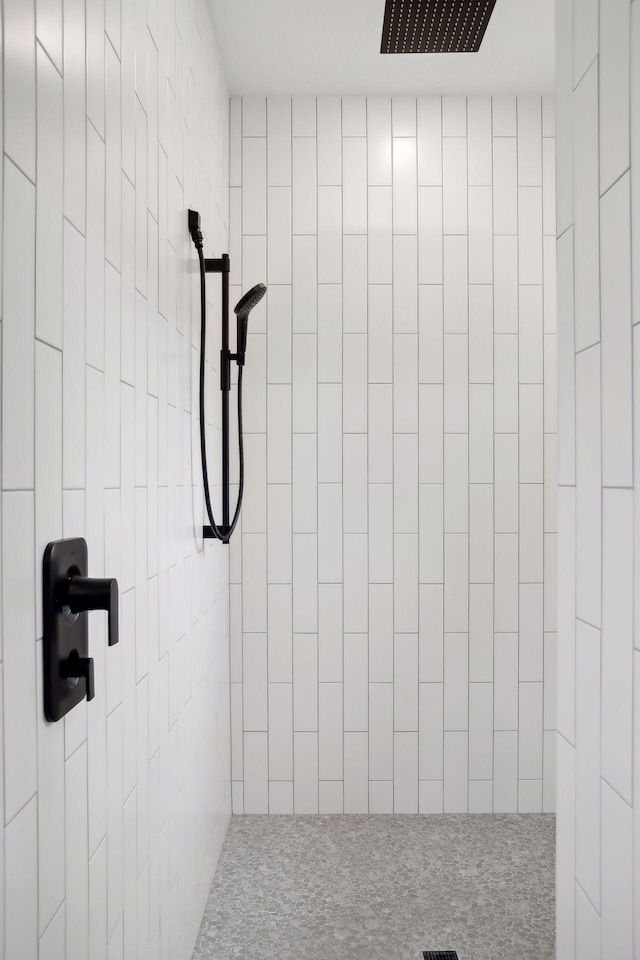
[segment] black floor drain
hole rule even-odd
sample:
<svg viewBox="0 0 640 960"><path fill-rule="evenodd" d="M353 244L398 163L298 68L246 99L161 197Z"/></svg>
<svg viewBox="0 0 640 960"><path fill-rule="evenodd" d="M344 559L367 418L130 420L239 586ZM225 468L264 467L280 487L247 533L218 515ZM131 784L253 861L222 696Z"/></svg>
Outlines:
<svg viewBox="0 0 640 960"><path fill-rule="evenodd" d="M456 951L423 951L423 960L459 960L458 955Z"/></svg>

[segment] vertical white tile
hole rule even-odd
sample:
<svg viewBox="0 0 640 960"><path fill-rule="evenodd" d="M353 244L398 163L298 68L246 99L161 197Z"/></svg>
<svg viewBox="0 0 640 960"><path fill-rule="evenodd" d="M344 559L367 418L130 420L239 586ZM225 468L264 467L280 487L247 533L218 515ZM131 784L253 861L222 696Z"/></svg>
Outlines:
<svg viewBox="0 0 640 960"><path fill-rule="evenodd" d="M364 235L345 235L343 237L342 251L343 255L343 327L345 333L367 333L367 250L368 238Z"/></svg>
<svg viewBox="0 0 640 960"><path fill-rule="evenodd" d="M35 211L36 197L34 187L13 163L7 162L4 169L4 213L3 246L4 254L2 382L2 429L3 449L2 484L5 489L32 488L34 480L34 444L24 441L34 433L34 348L35 308L34 286L35 256Z"/></svg>
<svg viewBox="0 0 640 960"><path fill-rule="evenodd" d="M319 383L341 382L342 378L342 287L338 284L323 284L318 287L318 337L317 341L318 361L318 370L317 374Z"/></svg>
<svg viewBox="0 0 640 960"><path fill-rule="evenodd" d="M521 483L543 483L543 389L541 385L525 384L520 386L519 397L519 456L520 478Z"/></svg>
<svg viewBox="0 0 640 960"><path fill-rule="evenodd" d="M419 97L417 103L418 168L418 182L422 185L442 185L442 102L440 97Z"/></svg>
<svg viewBox="0 0 640 960"><path fill-rule="evenodd" d="M347 732L344 737L344 813L368 813L368 786L369 782L368 767L368 735L364 732Z"/></svg>
<svg viewBox="0 0 640 960"><path fill-rule="evenodd" d="M243 747L244 759L243 771L244 775L244 813L268 813L268 740L267 733L257 732L249 732L244 734L244 743Z"/></svg>
<svg viewBox="0 0 640 960"><path fill-rule="evenodd" d="M521 286L519 290L519 375L520 383L543 383L543 308L542 287L536 286Z"/></svg>
<svg viewBox="0 0 640 960"><path fill-rule="evenodd" d="M473 97L467 100L468 170L469 185L490 185L492 181L492 112L491 99L487 97Z"/></svg>
<svg viewBox="0 0 640 960"><path fill-rule="evenodd" d="M368 436L369 478L369 483L393 483L393 436L392 421L393 413L392 390L391 384L370 384L368 392L369 432ZM320 463L324 462L321 456Z"/></svg>
<svg viewBox="0 0 640 960"><path fill-rule="evenodd" d="M519 684L518 749L518 773L520 779L529 780L541 779L542 775L542 749L543 745L542 698L543 692L541 683L524 682Z"/></svg>
<svg viewBox="0 0 640 960"><path fill-rule="evenodd" d="M468 533L468 439L466 434L459 434L445 434L444 455L444 527L445 533Z"/></svg>
<svg viewBox="0 0 640 960"><path fill-rule="evenodd" d="M490 483L480 484L474 483L469 486L469 575L470 583L491 583L493 578L493 489Z"/></svg>
<svg viewBox="0 0 640 960"><path fill-rule="evenodd" d="M540 284L543 278L542 263L542 187L518 187L518 243L519 277L520 283Z"/></svg>
<svg viewBox="0 0 640 960"><path fill-rule="evenodd" d="M565 904L562 912L558 914L556 935L558 946L568 958L575 956L574 894L575 888L574 870L575 846L574 813L575 795L575 750L562 736L557 736L557 820L559 827L556 848L557 875L556 880L556 896L558 905Z"/></svg>
<svg viewBox="0 0 640 960"><path fill-rule="evenodd" d="M443 286L429 285L420 285L419 290L419 383L443 383Z"/></svg>
<svg viewBox="0 0 640 960"><path fill-rule="evenodd" d="M348 234L365 234L367 230L367 184L366 161L366 141L364 137L347 135L344 126L345 121L343 113L343 144L342 148L343 176L343 233Z"/></svg>
<svg viewBox="0 0 640 960"><path fill-rule="evenodd" d="M370 780L393 780L393 773L394 721L393 716L394 695L393 684L389 683L370 683L369 688L369 774Z"/></svg>
<svg viewBox="0 0 640 960"><path fill-rule="evenodd" d="M242 155L242 177L243 191L242 220L243 234L266 234L267 193L267 153L265 137L245 136L243 140Z"/></svg>
<svg viewBox="0 0 640 960"><path fill-rule="evenodd" d="M4 729L4 807L6 822L10 821L24 806L37 789L36 669L35 618L34 496L32 492L11 491L2 494L2 586L3 608L2 612L4 704L6 715L14 719Z"/></svg>
<svg viewBox="0 0 640 960"><path fill-rule="evenodd" d="M67 939L67 954L73 956L88 955L88 864L87 795L86 791L87 775L87 749L84 744L65 762L65 860Z"/></svg>
<svg viewBox="0 0 640 960"><path fill-rule="evenodd" d="M393 587L391 583L385 584L372 584L369 587L369 679L371 683L391 682L393 678Z"/></svg>
<svg viewBox="0 0 640 960"><path fill-rule="evenodd" d="M442 187L418 187L418 236L419 280L421 284L433 283L438 284L443 282L443 236L442 213Z"/></svg>
<svg viewBox="0 0 640 960"><path fill-rule="evenodd" d="M517 793L518 789L517 772L517 733L513 731L495 731L494 736L494 768L493 809L494 813L515 813L517 809Z"/></svg>
<svg viewBox="0 0 640 960"><path fill-rule="evenodd" d="M343 429L345 433L365 432L367 424L367 346L366 337L361 334L345 334L343 336L343 358L344 368L348 373L343 382Z"/></svg>
<svg viewBox="0 0 640 960"><path fill-rule="evenodd" d="M438 683L420 684L419 725L419 772L421 780L430 779L442 779L443 773L444 732L443 721L443 683Z"/></svg>
<svg viewBox="0 0 640 960"><path fill-rule="evenodd" d="M261 731L267 729L267 639L266 634L245 633L243 637L242 666L243 700L243 730L252 732Z"/></svg>
<svg viewBox="0 0 640 960"><path fill-rule="evenodd" d="M296 732L294 736L294 813L299 814L312 814L318 812L318 734L313 732Z"/></svg>
<svg viewBox="0 0 640 960"><path fill-rule="evenodd" d="M344 584L344 626L345 632L358 632L367 630L368 622L368 600L367 596L368 576L368 547L366 534L345 534L343 538Z"/></svg>
<svg viewBox="0 0 640 960"><path fill-rule="evenodd" d="M601 772L604 779L629 804L632 798L632 761L633 647L633 495L632 490L613 490L603 489L602 588L601 714Z"/></svg>
<svg viewBox="0 0 640 960"><path fill-rule="evenodd" d="M343 522L343 487L339 484L318 484L318 577L319 583L340 583L342 579L342 544ZM344 518L345 524L347 518L345 513Z"/></svg>
<svg viewBox="0 0 640 960"><path fill-rule="evenodd" d="M366 434L345 434L343 444L344 471L343 488L343 511L344 515L343 528L345 533L367 533L367 439Z"/></svg>
<svg viewBox="0 0 640 960"><path fill-rule="evenodd" d="M38 953L38 869L37 800L35 795L7 825L5 832L4 847L6 886L4 945L9 956L37 957ZM73 869L74 863L67 864L67 869ZM76 904L72 903L68 906L72 910Z"/></svg>
<svg viewBox="0 0 640 960"><path fill-rule="evenodd" d="M421 384L419 388L419 475L421 483L443 483L443 456L444 432L443 409L443 389L441 385L435 384Z"/></svg>
<svg viewBox="0 0 640 960"><path fill-rule="evenodd" d="M633 952L633 922L634 910L632 873L632 810L603 779L601 791L602 814L601 915L602 942L618 956L631 956Z"/></svg>
<svg viewBox="0 0 640 960"><path fill-rule="evenodd" d="M509 137L495 137L493 143L493 227L495 235L515 235L517 231L517 142L515 138Z"/></svg>
<svg viewBox="0 0 640 960"><path fill-rule="evenodd" d="M342 685L338 683L320 683L318 691L318 752L319 776L321 780L342 780L344 771L343 758L343 698Z"/></svg>
<svg viewBox="0 0 640 960"><path fill-rule="evenodd" d="M394 532L399 533L418 533L419 498L418 493L418 438L416 434L394 434Z"/></svg>
<svg viewBox="0 0 640 960"><path fill-rule="evenodd" d="M471 583L469 591L469 678L471 682L487 682L493 680L493 659L494 655L493 620L493 584L477 584Z"/></svg>
<svg viewBox="0 0 640 960"><path fill-rule="evenodd" d="M495 534L494 550L495 612L495 631L511 632L517 630L518 616L518 538L517 534L507 533Z"/></svg>
<svg viewBox="0 0 640 960"><path fill-rule="evenodd" d="M496 334L518 333L518 240L516 236L496 236L494 238L494 272L493 276L494 288L494 330Z"/></svg>
<svg viewBox="0 0 640 960"><path fill-rule="evenodd" d="M393 205L391 188L387 186L368 186L368 279L371 284L391 284L393 259L392 248L392 215ZM372 317L370 319L370 331L374 329ZM378 291L374 288L370 294L375 295Z"/></svg>
<svg viewBox="0 0 640 960"><path fill-rule="evenodd" d="M468 628L468 535L459 533L447 533L444 538L444 627L446 632L466 632Z"/></svg>
<svg viewBox="0 0 640 960"><path fill-rule="evenodd" d="M467 730L469 726L468 645L468 636L464 633L445 633L444 644L444 731L461 730Z"/></svg>
<svg viewBox="0 0 640 960"><path fill-rule="evenodd" d="M416 333L418 328L417 237L413 236L395 236L393 243L393 307L394 333Z"/></svg>
<svg viewBox="0 0 640 960"><path fill-rule="evenodd" d="M468 196L468 225L469 243L468 247L469 263L469 284L491 284L493 277L492 250L492 192L490 187L484 186L470 186Z"/></svg>
<svg viewBox="0 0 640 960"><path fill-rule="evenodd" d="M599 135L600 193L604 192L629 165L629 125L630 61L630 5L618 2L601 11L599 23L598 48L599 82Z"/></svg>
<svg viewBox="0 0 640 960"><path fill-rule="evenodd" d="M341 131L342 120L341 113L341 102L339 97L319 97L317 101L317 148L318 170L318 184L339 186L342 180Z"/></svg>
<svg viewBox="0 0 640 960"><path fill-rule="evenodd" d="M295 731L317 731L318 725L317 636L311 633L299 634L294 632L293 639L293 726Z"/></svg>
<svg viewBox="0 0 640 960"><path fill-rule="evenodd" d="M314 137L292 137L292 182L293 234L312 234L317 232L317 220L316 143Z"/></svg>
<svg viewBox="0 0 640 960"><path fill-rule="evenodd" d="M317 483L317 466L316 455L317 443L315 434L293 434L293 533L316 533L318 524Z"/></svg>
<svg viewBox="0 0 640 960"><path fill-rule="evenodd" d="M322 383L318 385L318 482L342 482L342 384Z"/></svg>
<svg viewBox="0 0 640 960"><path fill-rule="evenodd" d="M445 234L465 234L467 230L467 142L465 136L444 136L442 141L443 173L443 228Z"/></svg>
<svg viewBox="0 0 640 960"><path fill-rule="evenodd" d="M418 577L418 534L394 534L394 628L396 632L417 632L418 628L419 602Z"/></svg>
<svg viewBox="0 0 640 960"><path fill-rule="evenodd" d="M600 304L599 271L592 268L599 259L599 193L597 84L598 80L597 64L593 62L575 90L573 101L574 107L574 128L575 133L573 173L574 197L574 242L576 341L576 352L600 340Z"/></svg>
<svg viewBox="0 0 640 960"><path fill-rule="evenodd" d="M443 766L444 778L444 795L443 800L445 813L466 813L468 809L468 733L460 731L461 732L444 732L444 762Z"/></svg>
<svg viewBox="0 0 640 960"><path fill-rule="evenodd" d="M415 136L396 136L394 130L393 146L393 234L412 234L417 232L417 149ZM415 101L411 102L415 112Z"/></svg>
<svg viewBox="0 0 640 960"><path fill-rule="evenodd" d="M599 631L578 620L576 640L576 796L581 798L575 809L575 830L576 840L575 863L575 877L594 904L600 904L600 845L599 841L601 821L600 800L600 691L601 675L600 666L601 644Z"/></svg>
<svg viewBox="0 0 640 960"><path fill-rule="evenodd" d="M629 486L632 481L632 416L631 329L630 226L629 222L630 196L629 176L625 175L602 197L600 205L601 255L601 323L602 417L602 483L607 486Z"/></svg>
<svg viewBox="0 0 640 960"><path fill-rule="evenodd" d="M409 732L396 732L394 736L394 813L399 814L418 813L418 734Z"/></svg>
<svg viewBox="0 0 640 960"><path fill-rule="evenodd" d="M456 137L465 137L467 130L467 119L466 115L467 103L466 98L461 96L446 96L442 98L442 122L443 136Z"/></svg>
<svg viewBox="0 0 640 960"><path fill-rule="evenodd" d="M418 731L418 634L396 634L394 641L394 731Z"/></svg>
<svg viewBox="0 0 640 960"><path fill-rule="evenodd" d="M336 284L342 282L342 210L341 189L336 186L319 186L317 193L318 269L318 284ZM318 294L319 301L323 291L319 287ZM321 320L319 326L319 333L322 328Z"/></svg>
<svg viewBox="0 0 640 960"><path fill-rule="evenodd" d="M343 589L341 584L322 584L318 585L318 674L320 682L342 681L343 671L343 644L342 615L342 599Z"/></svg>
<svg viewBox="0 0 640 960"><path fill-rule="evenodd" d="M586 622L599 626L601 613L601 442L600 415L600 348L596 346L577 355L576 360L576 615Z"/></svg>
<svg viewBox="0 0 640 960"><path fill-rule="evenodd" d="M291 189L287 187L271 187L267 187L267 208L268 212L267 235L268 284L291 284L292 246Z"/></svg>
<svg viewBox="0 0 640 960"><path fill-rule="evenodd" d="M368 354L368 383L390 383L393 378L392 285L369 285L368 312L369 329L367 338Z"/></svg>
<svg viewBox="0 0 640 960"><path fill-rule="evenodd" d="M518 96L517 101L517 132L518 154L518 182L520 186L542 186L542 102L540 96Z"/></svg>
<svg viewBox="0 0 640 960"><path fill-rule="evenodd" d="M63 208L63 90L60 76L42 49L37 48L37 84L38 108L36 181L37 187L36 220L36 259L38 266L35 276L35 329L38 337L57 347L62 346ZM8 193L5 200L5 216L11 216L12 194ZM9 163L6 174L10 178L13 172ZM5 257L10 256L10 247L5 246ZM8 273L5 280L10 283L14 278ZM24 259L24 249L21 249L21 265ZM27 287L22 295L30 296ZM12 231L18 225L11 223Z"/></svg>
<svg viewBox="0 0 640 960"><path fill-rule="evenodd" d="M472 683L469 687L469 778L490 781L493 775L493 689L491 683Z"/></svg>
<svg viewBox="0 0 640 960"><path fill-rule="evenodd" d="M293 632L306 632L315 633L317 629L317 534L293 534Z"/></svg>
<svg viewBox="0 0 640 960"><path fill-rule="evenodd" d="M493 449L494 445L493 422L493 389L491 384L470 384L469 389L469 479L471 483L489 483L493 481Z"/></svg>
<svg viewBox="0 0 640 960"><path fill-rule="evenodd" d="M4 60L4 88L5 92L4 115L4 149L13 162L34 182L36 171L36 95L35 14L34 5L21 3L17 0L9 0L4 13L4 34L6 45Z"/></svg>
<svg viewBox="0 0 640 960"><path fill-rule="evenodd" d="M318 321L317 285L317 256L316 252L317 242L316 237L293 237L293 299L292 322L294 333L315 333Z"/></svg>
<svg viewBox="0 0 640 960"><path fill-rule="evenodd" d="M444 241L444 330L448 333L466 333L468 329L468 267L467 240L466 236L445 236Z"/></svg>
<svg viewBox="0 0 640 960"><path fill-rule="evenodd" d="M446 433L466 433L468 429L468 415L469 401L468 388L469 372L468 339L467 335L444 333L444 429Z"/></svg>
<svg viewBox="0 0 640 960"><path fill-rule="evenodd" d="M366 98L359 96L342 97L342 131L343 137L365 137L367 133L366 120Z"/></svg>
<svg viewBox="0 0 640 960"><path fill-rule="evenodd" d="M392 160L391 155L392 146L391 135L391 98L375 97L368 97L367 102L367 165L369 185L391 185Z"/></svg>
<svg viewBox="0 0 640 960"><path fill-rule="evenodd" d="M287 97L270 97L267 99L266 114L267 158L267 182L269 186L289 186L291 182L291 100Z"/></svg>
<svg viewBox="0 0 640 960"><path fill-rule="evenodd" d="M500 96L492 98L493 137L515 137L517 133L516 110L516 98L513 96Z"/></svg>

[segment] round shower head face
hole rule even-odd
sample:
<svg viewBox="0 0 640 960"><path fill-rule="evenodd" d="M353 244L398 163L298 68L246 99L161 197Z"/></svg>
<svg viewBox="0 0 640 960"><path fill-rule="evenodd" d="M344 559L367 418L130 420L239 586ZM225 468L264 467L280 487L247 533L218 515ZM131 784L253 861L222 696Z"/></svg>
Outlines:
<svg viewBox="0 0 640 960"><path fill-rule="evenodd" d="M234 309L235 314L239 317L246 317L265 295L267 288L265 284L259 283L249 290L240 300Z"/></svg>

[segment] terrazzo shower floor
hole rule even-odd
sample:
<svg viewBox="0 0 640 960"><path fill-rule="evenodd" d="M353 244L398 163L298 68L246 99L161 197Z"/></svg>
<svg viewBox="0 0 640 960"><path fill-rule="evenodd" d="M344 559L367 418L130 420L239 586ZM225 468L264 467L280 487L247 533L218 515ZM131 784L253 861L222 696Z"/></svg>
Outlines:
<svg viewBox="0 0 640 960"><path fill-rule="evenodd" d="M233 817L219 861L194 954L198 960L398 960L421 960L423 950L457 950L460 960L552 960L554 953L554 818L548 815L401 816Z"/></svg>

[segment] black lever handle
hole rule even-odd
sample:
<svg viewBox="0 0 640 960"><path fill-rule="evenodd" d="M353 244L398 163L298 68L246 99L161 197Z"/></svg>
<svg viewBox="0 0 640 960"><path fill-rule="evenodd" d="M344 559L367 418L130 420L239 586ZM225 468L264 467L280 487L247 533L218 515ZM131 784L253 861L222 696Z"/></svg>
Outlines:
<svg viewBox="0 0 640 960"><path fill-rule="evenodd" d="M108 614L108 644L113 645L119 642L119 627L118 582L112 578L105 579L84 577L75 575L63 582L62 593L60 600L62 605L67 605L72 613L77 613L96 610L106 610Z"/></svg>
<svg viewBox="0 0 640 960"><path fill-rule="evenodd" d="M70 655L61 665L61 673L64 678L69 679L85 679L86 699L91 701L95 696L94 676L94 662L93 658L80 657L74 650Z"/></svg>

